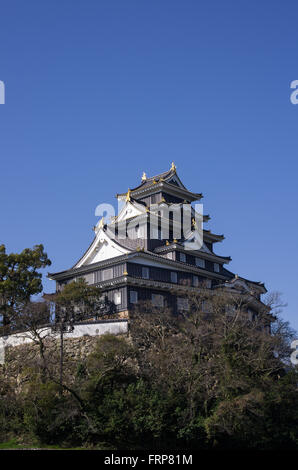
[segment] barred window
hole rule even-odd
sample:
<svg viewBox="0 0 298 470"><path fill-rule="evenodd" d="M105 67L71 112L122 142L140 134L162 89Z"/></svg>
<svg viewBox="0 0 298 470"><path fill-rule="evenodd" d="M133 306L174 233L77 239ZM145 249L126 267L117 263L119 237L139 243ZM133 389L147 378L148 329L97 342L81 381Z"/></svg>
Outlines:
<svg viewBox="0 0 298 470"><path fill-rule="evenodd" d="M187 311L189 308L189 303L187 298L179 297L177 299L177 307L178 311Z"/></svg>
<svg viewBox="0 0 298 470"><path fill-rule="evenodd" d="M113 278L113 269L111 268L107 269L106 269L102 271L102 279L103 281L108 280Z"/></svg>
<svg viewBox="0 0 298 470"><path fill-rule="evenodd" d="M220 270L220 265L218 263L214 263L214 272L219 272Z"/></svg>
<svg viewBox="0 0 298 470"><path fill-rule="evenodd" d="M164 305L164 299L163 295L157 294L152 294L152 302L153 306L158 307L163 307Z"/></svg>
<svg viewBox="0 0 298 470"><path fill-rule="evenodd" d="M136 291L130 291L130 302L134 304L138 302L138 292Z"/></svg>
<svg viewBox="0 0 298 470"><path fill-rule="evenodd" d="M115 292L114 295L114 304L116 305L120 305L121 303L121 292L119 291L117 292Z"/></svg>
<svg viewBox="0 0 298 470"><path fill-rule="evenodd" d="M149 268L147 267L142 267L142 278L147 279L149 279Z"/></svg>
<svg viewBox="0 0 298 470"><path fill-rule="evenodd" d="M197 258L195 258L195 263L197 267L205 268L205 260L200 258L195 257Z"/></svg>

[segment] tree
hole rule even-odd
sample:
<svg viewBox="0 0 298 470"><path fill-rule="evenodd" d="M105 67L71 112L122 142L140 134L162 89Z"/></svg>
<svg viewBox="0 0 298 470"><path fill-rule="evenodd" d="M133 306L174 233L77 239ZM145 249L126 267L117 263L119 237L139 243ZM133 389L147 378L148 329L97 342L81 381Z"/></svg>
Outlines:
<svg viewBox="0 0 298 470"><path fill-rule="evenodd" d="M268 321L268 309L264 308L253 321L249 317L246 310L248 298L230 293L202 289L197 295L189 296L189 309L179 316L171 316L166 312L160 311L157 315L142 305L138 306L132 316L130 330L133 342L140 350L138 355L140 372L149 385L164 393L170 401L180 396L183 400L175 407L176 431L176 438L183 439L190 445L201 442L201 445L228 447L232 446L269 448L282 443L290 447L298 446L297 407L298 403L297 388L297 371L285 367L284 359L289 339L292 333L284 322L282 328L273 328L271 335L266 328Z"/></svg>
<svg viewBox="0 0 298 470"><path fill-rule="evenodd" d="M97 339L95 349L87 358L83 356L78 361L65 354L63 376L58 356L54 356L43 380L38 363L34 360L26 366L26 381L21 394L14 394L8 383L0 383L0 393L6 406L0 406L0 431L2 426L6 433L9 427L6 416L12 416L18 426L23 426L45 443L93 444L106 443L114 448L170 449L243 448L253 449L298 448L298 417L297 370L285 364L288 343L293 333L285 322L268 330L268 307L255 316L248 316L249 298L220 290L201 289L196 295L188 297L188 309L177 316L164 309L153 308L151 304L138 304L131 315L129 338L106 334ZM61 328L73 326L74 322L95 316L94 305L98 304L101 292L81 281L65 287L57 299L57 321ZM33 325L40 316L28 306L28 314ZM278 318L271 318L278 324Z"/></svg>
<svg viewBox="0 0 298 470"><path fill-rule="evenodd" d="M55 304L55 317L54 330L59 331L60 335L60 389L62 394L63 384L63 369L64 333L73 331L75 323L84 320L92 318L97 318L104 315L115 313L115 305L106 298L108 297L103 297L101 292L98 287L88 285L84 279L79 279L68 284L52 298Z"/></svg>
<svg viewBox="0 0 298 470"><path fill-rule="evenodd" d="M30 339L34 344L38 345L39 350L41 373L42 371L42 378L45 379L47 370L49 366L48 359L46 356L46 348L45 341L52 339L51 324L50 326L51 307L49 302L43 301L34 302L28 301L17 305L15 309L14 322L16 329L21 332L22 337Z"/></svg>
<svg viewBox="0 0 298 470"><path fill-rule="evenodd" d="M44 250L44 246L40 244L33 247L33 249L26 248L20 253L13 253L7 254L4 244L0 246L0 313L2 316L2 322L3 326L14 327L14 318L16 306L20 303L29 301L31 296L42 292L42 275L39 270L52 264Z"/></svg>

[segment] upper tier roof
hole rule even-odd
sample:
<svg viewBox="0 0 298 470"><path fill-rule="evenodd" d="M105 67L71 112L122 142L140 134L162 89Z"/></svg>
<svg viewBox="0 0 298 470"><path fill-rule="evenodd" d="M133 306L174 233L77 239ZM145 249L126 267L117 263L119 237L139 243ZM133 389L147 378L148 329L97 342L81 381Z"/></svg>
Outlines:
<svg viewBox="0 0 298 470"><path fill-rule="evenodd" d="M136 187L132 189L129 189L128 193L122 193L115 196L118 198L124 198L129 192L135 199L139 199L153 193L160 191L167 192L183 199L184 198L188 201L193 201L201 199L203 197L201 193L194 193L190 191L184 186L176 172L176 167L173 162L170 170L148 178L144 172L141 184Z"/></svg>

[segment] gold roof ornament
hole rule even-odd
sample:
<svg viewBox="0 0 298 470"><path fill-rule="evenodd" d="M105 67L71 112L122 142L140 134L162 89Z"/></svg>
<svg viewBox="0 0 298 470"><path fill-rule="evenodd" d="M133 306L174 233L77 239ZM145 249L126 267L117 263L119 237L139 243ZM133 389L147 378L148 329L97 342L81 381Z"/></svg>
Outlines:
<svg viewBox="0 0 298 470"><path fill-rule="evenodd" d="M197 225L195 218L192 218L192 226L194 227L198 226Z"/></svg>
<svg viewBox="0 0 298 470"><path fill-rule="evenodd" d="M157 182L154 178L153 180L153 184L157 184Z"/></svg>
<svg viewBox="0 0 298 470"><path fill-rule="evenodd" d="M166 240L166 246L169 246L169 242L170 241Z"/></svg>
<svg viewBox="0 0 298 470"><path fill-rule="evenodd" d="M171 168L172 169L170 170L175 172L176 171L176 167L173 161L171 167Z"/></svg>
<svg viewBox="0 0 298 470"><path fill-rule="evenodd" d="M161 202L165 203L166 201L164 197L162 197L161 200Z"/></svg>
<svg viewBox="0 0 298 470"><path fill-rule="evenodd" d="M123 275L126 275L124 276L128 275L128 273L126 269L123 273Z"/></svg>
<svg viewBox="0 0 298 470"><path fill-rule="evenodd" d="M126 195L126 202L129 202L131 199L131 191L129 188L128 191Z"/></svg>
<svg viewBox="0 0 298 470"><path fill-rule="evenodd" d="M99 222L98 227L98 229L103 228L105 224L104 223L104 217L102 217Z"/></svg>
<svg viewBox="0 0 298 470"><path fill-rule="evenodd" d="M146 173L144 172L143 171L142 180L142 181L146 181L147 179Z"/></svg>
<svg viewBox="0 0 298 470"><path fill-rule="evenodd" d="M176 238L172 241L175 243L178 243L177 239Z"/></svg>

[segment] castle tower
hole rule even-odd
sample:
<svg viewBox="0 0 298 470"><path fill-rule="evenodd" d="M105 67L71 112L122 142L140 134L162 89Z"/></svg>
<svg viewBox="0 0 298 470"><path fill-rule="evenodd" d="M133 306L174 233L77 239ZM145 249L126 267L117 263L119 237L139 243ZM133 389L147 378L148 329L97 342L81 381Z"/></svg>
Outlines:
<svg viewBox="0 0 298 470"><path fill-rule="evenodd" d="M174 162L168 171L149 178L144 173L138 186L116 196L123 201L123 207L117 216L107 223L102 218L94 229L96 236L84 254L72 268L61 272L48 274L50 278L56 281L56 289L60 290L67 283L82 277L87 283L97 285L113 301L120 316L125 316L134 305L141 301L151 301L154 306L162 308L168 307L176 313L187 308L186 296L188 292L194 292L202 287L212 289L222 288L245 290L252 295L251 309L253 316L263 304L259 296L267 291L262 283L250 281L234 274L226 268L232 258L217 255L214 251L214 244L223 241L224 237L204 229L204 223L210 219L208 215L199 214L193 206L196 201L200 202L203 194L190 192L182 183L177 173Z"/></svg>

